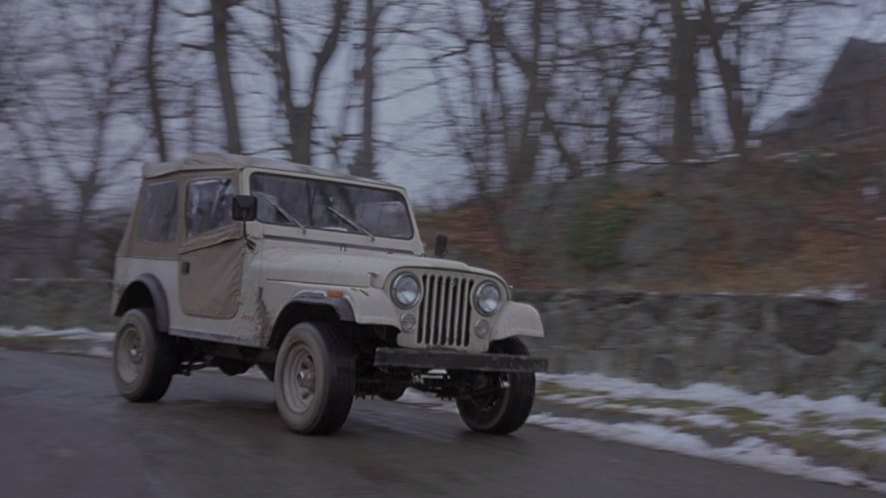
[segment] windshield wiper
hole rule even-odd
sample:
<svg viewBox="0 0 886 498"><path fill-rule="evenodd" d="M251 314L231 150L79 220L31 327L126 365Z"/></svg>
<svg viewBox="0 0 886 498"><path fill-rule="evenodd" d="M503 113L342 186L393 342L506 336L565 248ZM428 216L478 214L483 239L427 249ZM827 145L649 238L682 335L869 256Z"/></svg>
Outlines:
<svg viewBox="0 0 886 498"><path fill-rule="evenodd" d="M343 221L349 225L353 228L369 236L372 241L374 241L375 237L370 231L350 219L345 215L339 212L332 207L327 205L327 210Z"/></svg>
<svg viewBox="0 0 886 498"><path fill-rule="evenodd" d="M296 218L287 211L281 206L269 195L263 193L262 198L270 204L279 213L289 222L297 226L302 229L303 233L306 233L306 227Z"/></svg>

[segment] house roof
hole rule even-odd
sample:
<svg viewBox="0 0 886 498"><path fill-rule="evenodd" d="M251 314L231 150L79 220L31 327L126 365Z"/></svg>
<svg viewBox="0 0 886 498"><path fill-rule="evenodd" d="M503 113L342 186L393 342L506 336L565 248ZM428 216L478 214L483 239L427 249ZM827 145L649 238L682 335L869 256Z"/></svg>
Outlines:
<svg viewBox="0 0 886 498"><path fill-rule="evenodd" d="M823 92L849 87L868 82L886 79L886 43L876 43L850 37L825 80L822 87Z"/></svg>
<svg viewBox="0 0 886 498"><path fill-rule="evenodd" d="M357 177L330 170L324 170L301 164L286 161L223 153L208 153L204 154L193 154L182 160L159 163L145 163L143 167L143 178L153 178L181 172L214 171L239 171L245 168L258 168L267 170L291 173L303 173L336 180L346 179L388 187L400 188L395 185L371 179Z"/></svg>
<svg viewBox="0 0 886 498"><path fill-rule="evenodd" d="M825 119L820 113L819 106L822 96L830 92L886 79L886 43L876 43L851 37L846 43L823 82L819 94L811 101L802 107L785 113L767 126L761 135L777 134L783 132L802 129L815 124Z"/></svg>

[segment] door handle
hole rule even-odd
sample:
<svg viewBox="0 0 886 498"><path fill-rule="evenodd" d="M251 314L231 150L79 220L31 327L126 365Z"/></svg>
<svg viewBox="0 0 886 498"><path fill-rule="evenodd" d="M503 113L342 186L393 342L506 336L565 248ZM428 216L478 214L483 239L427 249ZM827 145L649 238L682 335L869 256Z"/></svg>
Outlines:
<svg viewBox="0 0 886 498"><path fill-rule="evenodd" d="M188 262L182 262L181 267L181 274L184 275L188 275L190 271L190 263Z"/></svg>

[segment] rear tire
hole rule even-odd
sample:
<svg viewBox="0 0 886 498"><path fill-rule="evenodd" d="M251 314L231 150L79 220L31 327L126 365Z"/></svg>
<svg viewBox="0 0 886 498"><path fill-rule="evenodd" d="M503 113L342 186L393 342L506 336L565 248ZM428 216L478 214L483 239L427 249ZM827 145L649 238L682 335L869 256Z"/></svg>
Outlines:
<svg viewBox="0 0 886 498"><path fill-rule="evenodd" d="M508 373L494 373L486 374L490 387L481 393L470 394L456 399L458 410L463 422L474 431L493 434L508 434L518 429L524 424L530 413L534 399L535 387L535 374L531 372L510 372ZM490 352L517 355L529 355L528 348L518 339L513 337L494 342L490 346Z"/></svg>
<svg viewBox="0 0 886 498"><path fill-rule="evenodd" d="M113 372L116 386L121 395L133 402L153 402L162 398L169 386L177 365L177 358L173 338L155 329L152 310L137 308L126 311L122 317L115 341L113 360Z"/></svg>
<svg viewBox="0 0 886 498"><path fill-rule="evenodd" d="M292 328L283 341L278 352L274 371L276 402L281 419L291 431L302 434L318 435L334 433L343 425L350 411L356 387L355 364L347 332L327 323L300 323Z"/></svg>

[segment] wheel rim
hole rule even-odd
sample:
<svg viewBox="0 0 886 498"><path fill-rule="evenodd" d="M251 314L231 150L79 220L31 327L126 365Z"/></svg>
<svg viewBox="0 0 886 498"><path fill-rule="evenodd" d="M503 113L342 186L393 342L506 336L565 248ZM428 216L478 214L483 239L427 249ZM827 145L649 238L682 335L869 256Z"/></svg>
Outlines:
<svg viewBox="0 0 886 498"><path fill-rule="evenodd" d="M303 344L297 344L287 354L284 365L285 380L283 384L286 403L289 409L295 412L302 413L310 409L313 403L316 393L317 369L311 351Z"/></svg>
<svg viewBox="0 0 886 498"><path fill-rule="evenodd" d="M136 381L140 376L144 367L144 346L141 336L136 328L131 325L129 325L120 332L120 336L115 353L116 365L118 375L123 382L130 384Z"/></svg>
<svg viewBox="0 0 886 498"><path fill-rule="evenodd" d="M508 388L504 387L503 379L500 377L491 377L487 380L491 384L485 388L483 392L472 395L467 399L471 407L479 413L491 414L499 410L508 391Z"/></svg>

